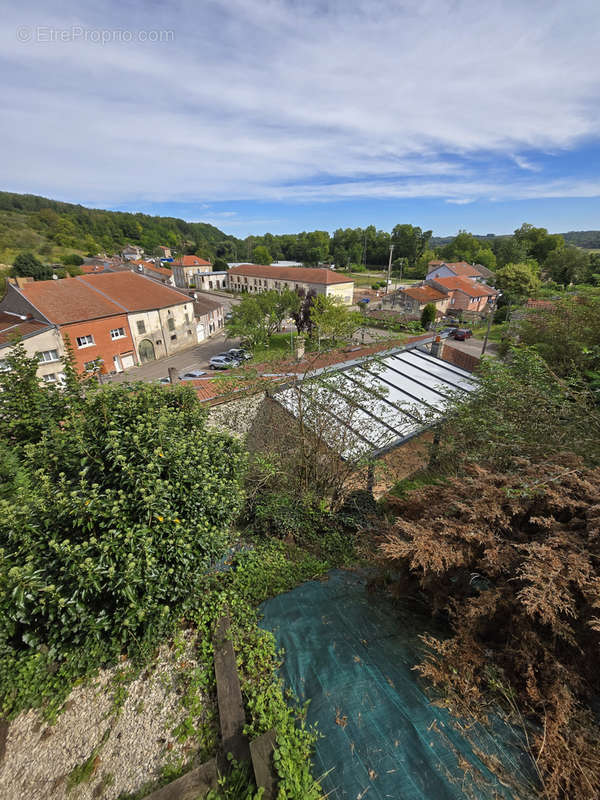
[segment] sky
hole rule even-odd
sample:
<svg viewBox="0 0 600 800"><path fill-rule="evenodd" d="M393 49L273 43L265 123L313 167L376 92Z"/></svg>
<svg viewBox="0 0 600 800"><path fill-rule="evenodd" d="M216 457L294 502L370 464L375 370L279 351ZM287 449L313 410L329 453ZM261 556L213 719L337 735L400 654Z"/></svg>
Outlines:
<svg viewBox="0 0 600 800"><path fill-rule="evenodd" d="M236 236L372 225L387 230L406 221L445 236L464 228L476 233L508 233L525 221L556 231L600 229L600 3L594 0L495 0L251 0L76 0L25 0L4 8L0 44L0 189L31 193L96 207L167 215L211 223Z"/></svg>

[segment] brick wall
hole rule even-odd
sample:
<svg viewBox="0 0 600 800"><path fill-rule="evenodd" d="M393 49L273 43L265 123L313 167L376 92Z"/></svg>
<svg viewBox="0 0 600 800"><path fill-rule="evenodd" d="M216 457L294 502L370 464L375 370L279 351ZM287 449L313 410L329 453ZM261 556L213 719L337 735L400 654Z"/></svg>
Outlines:
<svg viewBox="0 0 600 800"><path fill-rule="evenodd" d="M441 358L445 361L465 370L469 372L474 372L480 363L480 359L457 348L453 347L446 342L445 341L442 351Z"/></svg>
<svg viewBox="0 0 600 800"><path fill-rule="evenodd" d="M130 332L127 316L123 314L105 318L69 324L59 326L64 339L67 334L72 345L77 368L82 372L85 368L85 363L92 361L97 358L103 359L105 371L109 372L115 369L113 358L116 354L120 356L127 353L133 353L134 347ZM94 345L78 348L76 340L78 336L84 336L91 334L94 338ZM123 328L125 332L125 337L113 341L110 334L111 329Z"/></svg>

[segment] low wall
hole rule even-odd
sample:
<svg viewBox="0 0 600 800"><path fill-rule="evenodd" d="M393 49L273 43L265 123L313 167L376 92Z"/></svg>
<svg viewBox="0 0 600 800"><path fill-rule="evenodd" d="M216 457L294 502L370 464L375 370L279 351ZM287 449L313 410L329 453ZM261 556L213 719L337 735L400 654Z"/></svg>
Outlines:
<svg viewBox="0 0 600 800"><path fill-rule="evenodd" d="M445 342L443 346L441 357L443 360L469 372L474 372L477 368L480 362L480 358L467 353L452 346Z"/></svg>

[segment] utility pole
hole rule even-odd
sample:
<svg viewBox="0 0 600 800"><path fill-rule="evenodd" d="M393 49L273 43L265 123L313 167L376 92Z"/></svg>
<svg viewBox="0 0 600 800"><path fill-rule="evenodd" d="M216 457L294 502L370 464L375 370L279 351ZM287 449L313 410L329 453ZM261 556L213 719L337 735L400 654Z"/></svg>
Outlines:
<svg viewBox="0 0 600 800"><path fill-rule="evenodd" d="M493 316L493 312L490 310L488 313L487 328L481 353L482 357L484 355L487 347L491 324Z"/></svg>
<svg viewBox="0 0 600 800"><path fill-rule="evenodd" d="M386 286L386 290L385 294L388 294L391 277L392 253L393 255L394 244L390 244L390 248L388 266L388 270Z"/></svg>

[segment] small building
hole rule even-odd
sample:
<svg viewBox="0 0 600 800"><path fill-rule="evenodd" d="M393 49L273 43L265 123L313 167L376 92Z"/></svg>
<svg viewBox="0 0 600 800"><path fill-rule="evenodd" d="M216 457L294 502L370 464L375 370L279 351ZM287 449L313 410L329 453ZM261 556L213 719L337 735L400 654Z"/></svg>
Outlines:
<svg viewBox="0 0 600 800"><path fill-rule="evenodd" d="M215 272L208 272L196 274L190 284L190 288L194 288L203 291L209 291L222 290L227 288L227 271L217 271Z"/></svg>
<svg viewBox="0 0 600 800"><path fill-rule="evenodd" d="M441 316L445 313L450 302L450 296L449 292L436 289L427 285L409 287L401 290L396 295L401 309L406 313L417 317L421 314L426 305L430 304L434 305L438 316Z"/></svg>
<svg viewBox="0 0 600 800"><path fill-rule="evenodd" d="M224 325L224 309L223 304L214 299L198 293L194 291L193 296L194 313L196 320L196 329L198 341L200 342L223 329Z"/></svg>
<svg viewBox="0 0 600 800"><path fill-rule="evenodd" d="M38 376L45 382L49 383L62 382L64 376L61 358L64 354L63 342L58 329L49 323L34 319L31 315L23 315L12 312L0 311L0 370L5 369L5 357L12 349L17 338L21 341L29 358L35 357L39 358Z"/></svg>
<svg viewBox="0 0 600 800"><path fill-rule="evenodd" d="M283 291L284 289L309 291L339 298L345 304L352 305L353 299L354 282L343 276L329 269L322 268L282 267L271 265L246 264L230 268L227 277L227 287L233 291L240 292L258 293L270 290Z"/></svg>
<svg viewBox="0 0 600 800"><path fill-rule="evenodd" d="M463 277L478 281L483 281L483 274L474 266L465 261L455 262L448 262L430 261L428 264L428 272L426 276L426 280L431 280L439 278L456 277Z"/></svg>
<svg viewBox="0 0 600 800"><path fill-rule="evenodd" d="M143 256L143 250L137 246L128 245L122 250L121 254L123 259L128 261L137 259L141 259Z"/></svg>
<svg viewBox="0 0 600 800"><path fill-rule="evenodd" d="M462 277L443 277L430 280L427 284L439 291L449 291L450 299L447 309L462 310L478 312L484 311L488 305L494 302L498 292L482 283Z"/></svg>
<svg viewBox="0 0 600 800"><path fill-rule="evenodd" d="M199 276L212 271L212 266L211 262L194 255L184 255L176 259L172 262L172 266L175 286L182 289L193 287L196 283Z"/></svg>
<svg viewBox="0 0 600 800"><path fill-rule="evenodd" d="M171 250L169 247L164 246L160 246L156 249L161 252L160 253L160 257L165 259L169 259L172 257Z"/></svg>
<svg viewBox="0 0 600 800"><path fill-rule="evenodd" d="M158 282L168 286L175 286L173 272L171 269L163 267L156 263L150 261L140 260L132 260L130 263L135 266L135 271Z"/></svg>

